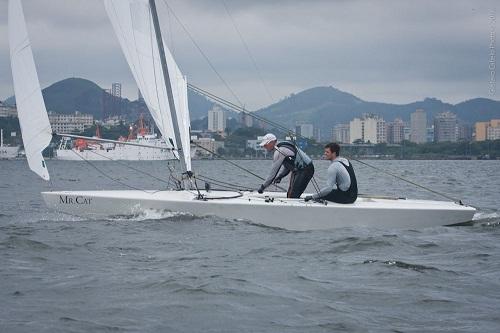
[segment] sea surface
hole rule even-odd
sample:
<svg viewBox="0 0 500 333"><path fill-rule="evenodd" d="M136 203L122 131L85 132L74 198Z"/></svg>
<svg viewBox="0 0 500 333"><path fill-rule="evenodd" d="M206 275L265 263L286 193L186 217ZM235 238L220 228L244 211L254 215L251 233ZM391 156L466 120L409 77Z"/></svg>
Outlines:
<svg viewBox="0 0 500 333"><path fill-rule="evenodd" d="M381 169L394 173L479 208L471 226L432 228L413 230L346 228L323 231L293 232L215 217L198 217L173 213L149 213L129 219L90 220L58 213L45 208L39 192L54 189L124 189L128 186L146 189L165 188L169 173L165 162L97 162L47 161L52 179L48 184L28 170L26 161L0 161L0 332L500 332L500 161L365 161ZM354 161L361 193L432 199L441 198ZM194 161L194 169L202 175L258 189L262 181L222 161ZM267 175L271 161L233 161L261 176ZM328 161L316 161L316 179L322 185Z"/></svg>

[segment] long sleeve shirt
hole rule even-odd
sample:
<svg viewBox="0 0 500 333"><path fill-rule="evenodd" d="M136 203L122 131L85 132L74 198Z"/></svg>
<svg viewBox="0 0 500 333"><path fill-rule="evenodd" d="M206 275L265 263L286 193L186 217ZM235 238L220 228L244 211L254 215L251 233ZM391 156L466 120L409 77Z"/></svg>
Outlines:
<svg viewBox="0 0 500 333"><path fill-rule="evenodd" d="M339 189L343 191L347 191L351 184L351 180L349 174L347 170L340 162L344 163L345 165L349 165L349 162L346 158L338 157L332 161L327 171L327 185L320 190L320 192L313 195L313 199L321 198L329 194L333 189Z"/></svg>
<svg viewBox="0 0 500 333"><path fill-rule="evenodd" d="M276 145L273 157L273 162L270 173L267 178L263 184L264 188L268 187L271 184L278 174L281 168L283 169L279 175L281 177L286 176L290 171L283 166L283 163L286 157L290 156L294 156L295 153L290 149L286 147L277 147Z"/></svg>

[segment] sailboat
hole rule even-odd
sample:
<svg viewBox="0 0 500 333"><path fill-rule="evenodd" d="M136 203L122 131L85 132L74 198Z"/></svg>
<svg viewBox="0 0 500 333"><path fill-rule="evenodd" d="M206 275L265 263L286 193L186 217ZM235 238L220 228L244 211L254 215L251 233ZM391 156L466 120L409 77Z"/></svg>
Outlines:
<svg viewBox="0 0 500 333"><path fill-rule="evenodd" d="M472 220L475 208L455 202L376 197L362 197L352 204L306 202L302 199L289 199L284 192L265 192L261 194L251 191L224 191L196 188L193 181L196 176L191 166L189 127L189 115L187 99L187 82L162 38L154 0L104 0L105 7L130 68L154 120L162 135L172 144L173 150L181 165L181 176L176 189L153 191L130 190L96 191L56 191L42 192L42 197L48 207L65 213L93 218L135 215L150 210L179 212L200 216L214 215L227 219L242 219L256 224L292 230L332 229L340 227L363 226L379 228L419 228L464 223ZM14 85L29 168L45 180L49 180L49 174L41 152L49 143L52 133L41 94L20 0L9 0L9 34Z"/></svg>

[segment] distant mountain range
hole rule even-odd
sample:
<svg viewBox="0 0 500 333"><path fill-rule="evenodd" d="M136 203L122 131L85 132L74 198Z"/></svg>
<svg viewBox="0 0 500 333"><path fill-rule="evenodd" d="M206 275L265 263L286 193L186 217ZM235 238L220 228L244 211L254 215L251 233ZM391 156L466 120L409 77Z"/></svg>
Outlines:
<svg viewBox="0 0 500 333"><path fill-rule="evenodd" d="M340 123L347 123L355 117L359 117L364 113L372 113L381 115L387 122L399 117L408 122L411 113L418 109L424 109L427 113L427 118L430 123L436 113L450 111L456 113L460 120L471 124L477 121L484 121L500 117L500 101L483 98L476 98L453 105L434 98L427 98L421 101L403 105L365 101L353 95L331 87L317 87L305 90L291 95L278 102L255 112L259 115L293 129L298 122L312 123L316 128L320 128L323 136L329 135L333 125ZM93 115L96 119L101 119L103 114L103 89L89 80L78 78L70 78L55 83L42 90L47 110L65 114L72 113L76 110ZM215 104L203 96L189 90L188 96L191 120L201 119L207 116L208 111ZM137 101L122 99L122 112L133 120L141 112L146 110L145 105ZM8 104L15 104L15 100L12 96L4 102Z"/></svg>
<svg viewBox="0 0 500 333"><path fill-rule="evenodd" d="M103 89L93 82L82 78L69 78L57 82L42 90L43 95L47 110L69 115L77 110L83 113L91 114L97 119L102 119L103 115L103 110L104 94ZM191 120L202 118L207 116L208 110L212 108L214 104L203 96L188 90L188 96ZM122 113L132 119L136 118L138 113L145 111L145 106L142 102L136 101L131 101L125 98L120 99L122 109ZM6 104L15 105L15 97L13 96L4 101Z"/></svg>
<svg viewBox="0 0 500 333"><path fill-rule="evenodd" d="M484 121L500 117L500 101L483 98L475 98L455 105L443 102L435 98L427 98L423 100L404 105L373 102L367 102L351 94L341 91L330 86L312 88L289 96L279 102L257 111L259 115L293 129L297 122L311 123L316 127L321 129L323 136L329 135L333 126L338 123L347 123L355 117L359 117L364 113L372 113L381 116L387 121L391 121L398 117L406 121L410 121L410 114L417 109L426 110L429 123L437 113L448 111L455 112L461 121L471 124L478 121Z"/></svg>

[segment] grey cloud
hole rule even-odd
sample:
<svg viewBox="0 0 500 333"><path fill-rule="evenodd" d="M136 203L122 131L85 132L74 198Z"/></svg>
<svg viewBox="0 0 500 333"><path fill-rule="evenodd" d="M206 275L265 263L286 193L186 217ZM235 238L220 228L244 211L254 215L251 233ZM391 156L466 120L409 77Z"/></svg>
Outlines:
<svg viewBox="0 0 500 333"><path fill-rule="evenodd" d="M474 2L470 1L319 1L224 1L250 49L273 96L277 98L318 85L333 85L368 100L408 102L427 96L435 96L451 102L478 96L493 97L487 95L490 20L488 16L492 8L498 10L498 4L493 1ZM23 1L36 60L43 85L68 76L82 76L106 86L115 81L123 81L125 92L133 99L136 95L136 88L100 0L42 1ZM248 106L255 108L271 103L259 78L221 2L196 0L170 0L168 3L199 44L221 74ZM172 50L181 68L188 76L191 82L229 98L227 90L212 71L168 10L164 2L160 0L158 4L167 43ZM6 19L6 1L1 0L0 7L0 96L7 97L10 78L7 46Z"/></svg>

